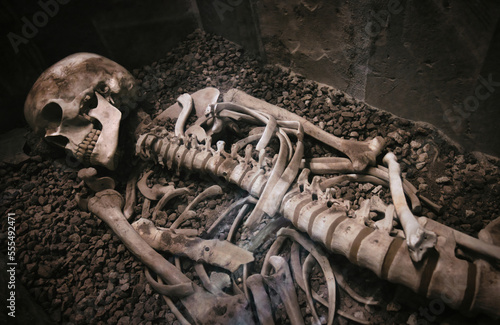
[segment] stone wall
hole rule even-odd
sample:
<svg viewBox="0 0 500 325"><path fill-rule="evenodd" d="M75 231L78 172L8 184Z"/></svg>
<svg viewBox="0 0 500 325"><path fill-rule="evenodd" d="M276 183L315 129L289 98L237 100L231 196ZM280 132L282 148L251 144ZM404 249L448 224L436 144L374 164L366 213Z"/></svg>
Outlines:
<svg viewBox="0 0 500 325"><path fill-rule="evenodd" d="M398 0L379 1L273 0L260 0L257 7L263 44L269 62L280 64L317 81L332 85L367 103L409 119L429 122L442 129L461 144L472 150L480 150L500 156L500 129L497 125L500 118L499 100L500 96L500 71L494 58L500 54L498 46L499 38L497 24L500 13L500 7L495 1L481 0L472 1Z"/></svg>

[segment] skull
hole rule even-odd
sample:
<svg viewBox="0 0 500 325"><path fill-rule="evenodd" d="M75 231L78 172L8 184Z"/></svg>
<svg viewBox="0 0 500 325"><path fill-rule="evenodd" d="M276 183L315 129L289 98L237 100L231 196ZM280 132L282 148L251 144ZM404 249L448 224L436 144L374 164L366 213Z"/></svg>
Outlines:
<svg viewBox="0 0 500 325"><path fill-rule="evenodd" d="M24 111L25 118L34 131L42 136L49 142L65 149L67 153L85 166L94 165L101 165L111 170L115 169L117 161L117 149L120 123L123 115L121 110L133 106L136 91L134 78L127 70L118 64L97 54L87 53L76 53L65 58L47 69L37 80L30 91L25 102Z"/></svg>

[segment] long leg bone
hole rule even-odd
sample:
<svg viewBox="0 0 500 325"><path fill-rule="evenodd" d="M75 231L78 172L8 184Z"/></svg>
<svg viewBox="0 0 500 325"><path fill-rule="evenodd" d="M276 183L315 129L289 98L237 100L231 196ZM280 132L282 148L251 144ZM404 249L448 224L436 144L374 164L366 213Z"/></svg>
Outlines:
<svg viewBox="0 0 500 325"><path fill-rule="evenodd" d="M400 176L400 169L395 156L393 153L387 153L383 160L388 165L389 171L389 178L391 194L397 214L405 233L407 243L412 261L419 262L427 251L435 246L437 239L436 233L427 230L420 225L415 217L408 208L402 186L402 182Z"/></svg>
<svg viewBox="0 0 500 325"><path fill-rule="evenodd" d="M326 144L340 151L348 156L352 160L355 171L360 171L365 169L367 165L374 165L377 157L385 146L385 142L380 136L369 141L362 142L344 139L333 136L305 119L297 115L279 107L253 97L244 93L236 89L231 89L223 96L225 101L232 102L273 115L276 119L283 120L291 120L300 122L304 128L305 133Z"/></svg>
<svg viewBox="0 0 500 325"><path fill-rule="evenodd" d="M123 204L123 199L119 193L113 190L105 190L98 193L89 200L89 211L96 215L105 222L122 241L126 247L148 267L161 277L165 281L169 284L174 284L191 283L191 281L158 253L138 234L128 222L121 211Z"/></svg>
<svg viewBox="0 0 500 325"><path fill-rule="evenodd" d="M270 256L269 261L275 270L274 274L269 276L265 276L264 279L269 286L278 293L285 306L291 325L304 325L303 317L300 311L300 308L288 265L284 258L279 256Z"/></svg>
<svg viewBox="0 0 500 325"><path fill-rule="evenodd" d="M252 316L248 308L248 304L244 296L214 295L200 288L194 284L178 269L167 261L150 246L146 242L133 228L128 222L122 212L123 199L119 193L113 190L106 190L98 193L88 201L89 211L95 214L108 225L130 251L134 255L169 285L184 286L184 290L193 290L192 294L181 298L181 301L197 324L231 323L253 324Z"/></svg>

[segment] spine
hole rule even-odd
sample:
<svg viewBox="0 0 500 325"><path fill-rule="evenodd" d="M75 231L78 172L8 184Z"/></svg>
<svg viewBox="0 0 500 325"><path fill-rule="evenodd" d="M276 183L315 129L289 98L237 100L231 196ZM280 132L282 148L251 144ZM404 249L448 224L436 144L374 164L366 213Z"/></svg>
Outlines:
<svg viewBox="0 0 500 325"><path fill-rule="evenodd" d="M455 254L456 245L452 229L436 222L429 221L426 227L437 233L444 242L438 242L435 250L431 251L423 261L415 263L411 260L406 242L403 238L390 236L387 232L371 228L348 216L345 210L331 206L323 198L319 198L303 186L294 185L284 197L281 203L281 214L292 222L297 229L308 234L312 240L322 243L329 251L346 256L353 264L370 269L379 277L394 283L401 284L430 299L439 299L451 307L466 312L484 312L496 318L500 317L500 273L485 262L473 263L457 258ZM209 148L180 143L176 138L159 138L149 133L139 137L136 150L138 155L145 160L152 160L168 168L212 175L239 186L253 196L259 198L269 177L269 173L252 159L232 158L226 153L217 152Z"/></svg>

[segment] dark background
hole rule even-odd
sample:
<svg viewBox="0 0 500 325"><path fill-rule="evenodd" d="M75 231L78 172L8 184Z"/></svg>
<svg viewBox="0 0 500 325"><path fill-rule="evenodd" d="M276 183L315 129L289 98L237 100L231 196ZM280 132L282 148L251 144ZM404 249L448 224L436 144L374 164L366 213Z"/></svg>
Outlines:
<svg viewBox="0 0 500 325"><path fill-rule="evenodd" d="M299 0L216 0L202 1L158 0L134 1L130 0L90 1L67 0L15 1L0 0L0 44L1 48L0 91L0 133L25 125L22 110L25 98L31 86L43 70L69 54L82 51L98 53L116 61L130 70L149 64L161 58L179 42L197 28L223 36L260 55L263 63L280 64L317 81L333 86L367 103L406 118L430 122L470 150L480 150L500 157L500 87L496 87L474 112L463 112L463 104L481 84L480 77L500 82L500 70L498 59L500 54L499 3L492 0L353 1ZM40 3L56 3L59 11L28 38L22 32L24 25L43 10ZM19 44L17 54L8 37L10 32L27 39L27 44Z"/></svg>

